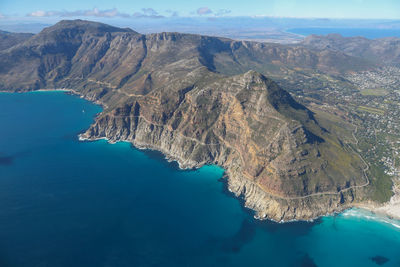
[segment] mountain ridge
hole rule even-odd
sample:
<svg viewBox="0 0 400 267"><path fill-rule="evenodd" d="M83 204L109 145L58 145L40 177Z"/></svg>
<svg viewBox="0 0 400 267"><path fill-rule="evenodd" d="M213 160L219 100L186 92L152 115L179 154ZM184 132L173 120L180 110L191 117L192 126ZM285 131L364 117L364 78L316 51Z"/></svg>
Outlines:
<svg viewBox="0 0 400 267"><path fill-rule="evenodd" d="M27 33L15 33L3 31L0 30L0 51L3 50L7 49L25 41L33 36L33 34Z"/></svg>
<svg viewBox="0 0 400 267"><path fill-rule="evenodd" d="M59 88L71 88L76 93L92 101L103 104L104 110L81 138L90 140L105 138L112 142L124 140L132 143L136 146L160 150L170 158L178 161L182 167L199 167L205 164L216 164L225 168L228 176L228 186L231 191L245 200L245 205L256 211L258 217L272 219L277 221L298 219L305 220L343 209L365 198L365 192L351 188L365 183L362 161L352 152L332 133L323 128L310 110L294 100L291 95L265 76L251 68L280 70L281 66L301 65L317 71L331 71L320 63L327 59L319 59L320 54L305 49L280 45L233 41L229 39L176 33L166 33L143 35L128 29L109 28L100 24L82 21L64 21L46 29L28 40L0 53L0 90L19 91ZM335 52L330 57L339 56L337 61L354 59ZM308 196L316 193L337 191L337 195L322 195Z"/></svg>
<svg viewBox="0 0 400 267"><path fill-rule="evenodd" d="M390 37L374 39L369 39L362 37L344 37L339 34L329 34L327 35L311 35L306 37L300 44L308 48L320 50L329 49L329 50L342 52L348 55L360 58L366 58L372 62L390 64L400 64L400 38L394 37Z"/></svg>

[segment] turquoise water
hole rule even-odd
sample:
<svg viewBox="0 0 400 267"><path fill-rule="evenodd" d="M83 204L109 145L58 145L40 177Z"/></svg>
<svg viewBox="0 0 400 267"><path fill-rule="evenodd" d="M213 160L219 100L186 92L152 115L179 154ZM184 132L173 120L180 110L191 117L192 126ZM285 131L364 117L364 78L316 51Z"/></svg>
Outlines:
<svg viewBox="0 0 400 267"><path fill-rule="evenodd" d="M294 28L292 29L288 29L287 32L298 34L306 36L313 34L320 35L325 35L333 33L337 33L343 35L341 36L350 37L361 36L370 39L382 38L387 37L400 37L400 29L380 29L358 28Z"/></svg>
<svg viewBox="0 0 400 267"><path fill-rule="evenodd" d="M242 208L240 202L227 192L221 179L223 172L220 168L208 166L192 171L178 171L176 164L167 162L156 152L136 150L127 143L109 144L105 141L79 142L76 135L87 128L100 108L82 99L59 92L37 92L20 94L0 93L0 266L222 266L378 266L371 258L389 260L382 266L400 266L400 230L393 221L384 222L370 214L355 209L334 217L325 217L313 223L302 222L283 224L255 221L250 212Z"/></svg>

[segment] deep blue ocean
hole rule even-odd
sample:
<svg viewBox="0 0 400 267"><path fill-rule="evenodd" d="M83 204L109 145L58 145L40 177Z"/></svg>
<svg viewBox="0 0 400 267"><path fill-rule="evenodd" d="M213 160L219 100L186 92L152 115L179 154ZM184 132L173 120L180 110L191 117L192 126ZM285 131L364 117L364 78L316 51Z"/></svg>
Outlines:
<svg viewBox="0 0 400 267"><path fill-rule="evenodd" d="M241 202L227 192L222 178L223 170L214 166L207 166L198 170L186 171L179 170L175 163L168 163L158 152L134 150L128 143L109 144L105 141L79 142L77 135L89 126L101 108L83 99L60 92L36 92L19 94L0 93L0 267L17 266L41 267L100 266L379 266L400 266L400 223L377 217L360 210L351 210L337 216L325 217L312 223L300 222L281 224L253 219L251 212L242 208Z"/></svg>
<svg viewBox="0 0 400 267"><path fill-rule="evenodd" d="M361 36L370 39L382 38L387 37L400 37L400 29L387 29L353 28L293 28L286 31L288 32L298 34L306 36L313 34L320 35L325 35L333 33L338 33L345 37L350 37Z"/></svg>

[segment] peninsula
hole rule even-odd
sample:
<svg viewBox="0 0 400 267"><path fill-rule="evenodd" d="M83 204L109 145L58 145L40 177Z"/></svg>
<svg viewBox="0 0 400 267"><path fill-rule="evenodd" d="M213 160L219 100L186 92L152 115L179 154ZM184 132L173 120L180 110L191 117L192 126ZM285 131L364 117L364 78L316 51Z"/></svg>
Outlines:
<svg viewBox="0 0 400 267"><path fill-rule="evenodd" d="M291 94L297 90L317 90L324 83L347 84L349 89L354 84L343 78L350 73L369 72L381 67L380 62L351 55L339 49L331 49L311 43L288 45L242 41L197 35L174 33L141 34L126 28L119 28L95 22L75 20L60 22L33 36L22 35L0 50L0 90L18 92L59 88L73 90L76 94L102 105L104 109L86 131L80 135L80 139L91 140L105 138L112 142L127 141L138 147L159 150L169 158L177 161L182 168L200 167L206 164L216 164L226 169L228 190L244 200L245 206L255 211L258 218L267 218L277 221L308 220L364 203L380 203L390 200L392 183L383 186L371 176L369 165L356 148L354 118L345 113L332 117L313 103Z"/></svg>

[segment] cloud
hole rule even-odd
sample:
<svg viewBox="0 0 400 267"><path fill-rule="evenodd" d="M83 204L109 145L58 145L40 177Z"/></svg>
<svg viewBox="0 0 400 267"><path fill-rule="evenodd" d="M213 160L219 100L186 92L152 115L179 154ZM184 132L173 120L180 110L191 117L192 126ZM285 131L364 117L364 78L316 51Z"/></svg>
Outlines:
<svg viewBox="0 0 400 267"><path fill-rule="evenodd" d="M107 10L100 10L96 8L92 9L94 10L89 10L85 12L85 16L105 17L129 17L129 15L124 13L120 13L116 8Z"/></svg>
<svg viewBox="0 0 400 267"><path fill-rule="evenodd" d="M153 8L143 8L142 10L145 15L152 16L156 16L158 15L158 11L157 13Z"/></svg>
<svg viewBox="0 0 400 267"><path fill-rule="evenodd" d="M51 17L55 16L64 17L131 17L128 14L119 12L116 8L112 9L105 10L101 10L97 8L94 8L90 10L63 11L48 11L38 10L27 14L27 16L32 17Z"/></svg>
<svg viewBox="0 0 400 267"><path fill-rule="evenodd" d="M1 13L0 14L0 19L3 19L7 17Z"/></svg>
<svg viewBox="0 0 400 267"><path fill-rule="evenodd" d="M212 14L213 12L212 10L207 7L202 7L197 9L197 14L199 15L203 15Z"/></svg>
<svg viewBox="0 0 400 267"><path fill-rule="evenodd" d="M214 11L207 7L201 7L196 10L197 15L203 16L204 15L210 15L216 17L218 17L226 15L232 12L228 9L220 9L216 11Z"/></svg>
<svg viewBox="0 0 400 267"><path fill-rule="evenodd" d="M50 16L50 12L47 12L42 10L38 10L33 12L32 12L28 14L27 15L27 16L32 17L45 17Z"/></svg>
<svg viewBox="0 0 400 267"><path fill-rule="evenodd" d="M176 11L172 10L165 10L166 13L170 14L171 17L178 17L179 15L180 14Z"/></svg>
<svg viewBox="0 0 400 267"><path fill-rule="evenodd" d="M156 11L152 8L142 8L142 12L135 12L133 15L133 17L138 18L163 18L165 17L161 15Z"/></svg>
<svg viewBox="0 0 400 267"><path fill-rule="evenodd" d="M223 16L228 14L231 13L231 10L225 9L220 9L214 13L216 14L214 15L219 16Z"/></svg>

